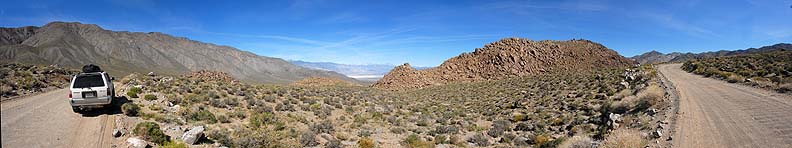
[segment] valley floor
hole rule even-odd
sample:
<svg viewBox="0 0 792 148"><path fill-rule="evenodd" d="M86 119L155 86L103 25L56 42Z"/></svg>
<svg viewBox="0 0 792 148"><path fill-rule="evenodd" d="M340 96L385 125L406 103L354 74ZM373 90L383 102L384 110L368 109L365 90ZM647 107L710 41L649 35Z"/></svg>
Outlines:
<svg viewBox="0 0 792 148"><path fill-rule="evenodd" d="M676 88L678 92L680 103L675 135L673 145L675 147L792 147L792 108L792 96L736 84L731 84L726 82L688 73L681 69L681 64L659 65L659 70Z"/></svg>

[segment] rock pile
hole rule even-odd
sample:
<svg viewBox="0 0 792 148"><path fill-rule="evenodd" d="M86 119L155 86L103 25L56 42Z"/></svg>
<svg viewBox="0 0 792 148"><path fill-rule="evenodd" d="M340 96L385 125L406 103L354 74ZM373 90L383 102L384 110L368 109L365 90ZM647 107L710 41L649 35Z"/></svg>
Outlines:
<svg viewBox="0 0 792 148"><path fill-rule="evenodd" d="M576 72L597 69L630 66L637 63L620 55L614 51L600 44L585 40L555 41L536 41L520 38L506 38L477 49L471 53L465 53L447 60L438 67L422 70L417 70L406 64L397 67L372 86L379 88L391 90L400 90L426 87L433 85L440 85L455 82L469 82L483 80L495 80L507 78L540 74L552 72Z"/></svg>

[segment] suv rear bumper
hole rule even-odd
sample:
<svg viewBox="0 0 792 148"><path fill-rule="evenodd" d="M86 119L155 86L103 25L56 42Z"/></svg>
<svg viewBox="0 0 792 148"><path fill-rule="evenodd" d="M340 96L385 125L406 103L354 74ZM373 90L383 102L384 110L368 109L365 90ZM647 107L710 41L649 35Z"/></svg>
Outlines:
<svg viewBox="0 0 792 148"><path fill-rule="evenodd" d="M95 107L111 104L112 102L112 97L110 96L103 96L105 97L89 98L70 98L70 103L72 107L84 107L97 106Z"/></svg>

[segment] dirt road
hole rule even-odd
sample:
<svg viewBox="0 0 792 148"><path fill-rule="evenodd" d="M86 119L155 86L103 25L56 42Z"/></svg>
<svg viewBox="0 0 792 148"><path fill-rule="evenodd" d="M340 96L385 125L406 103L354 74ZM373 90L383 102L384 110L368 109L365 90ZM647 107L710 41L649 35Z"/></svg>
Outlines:
<svg viewBox="0 0 792 148"><path fill-rule="evenodd" d="M37 95L29 96L8 101L4 101L1 105L2 118L1 122L2 142L2 147L6 148L29 147L111 147L112 137L111 133L114 128L114 116L105 114L106 110L100 110L88 112L84 115L79 114L72 112L68 102L66 89L60 89Z"/></svg>
<svg viewBox="0 0 792 148"><path fill-rule="evenodd" d="M732 84L722 81L691 74L681 70L681 64L660 65L659 71L676 87L679 97L679 111L673 144L675 147L792 147L792 96L736 84Z"/></svg>

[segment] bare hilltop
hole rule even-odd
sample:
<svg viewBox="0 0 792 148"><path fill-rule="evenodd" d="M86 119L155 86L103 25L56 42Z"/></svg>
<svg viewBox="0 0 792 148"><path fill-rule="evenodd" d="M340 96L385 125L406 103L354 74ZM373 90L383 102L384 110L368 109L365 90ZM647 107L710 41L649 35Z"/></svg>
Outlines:
<svg viewBox="0 0 792 148"><path fill-rule="evenodd" d="M416 70L407 63L397 67L372 86L390 90L399 90L419 88L436 85L442 85L457 82L471 82L481 80L493 80L555 72L570 72L620 67L633 65L637 63L628 59L600 44L587 40L551 41L552 40L537 41L521 38L507 38L488 44L481 48L477 48L473 53L464 53L456 57L449 59L439 66L423 70Z"/></svg>

